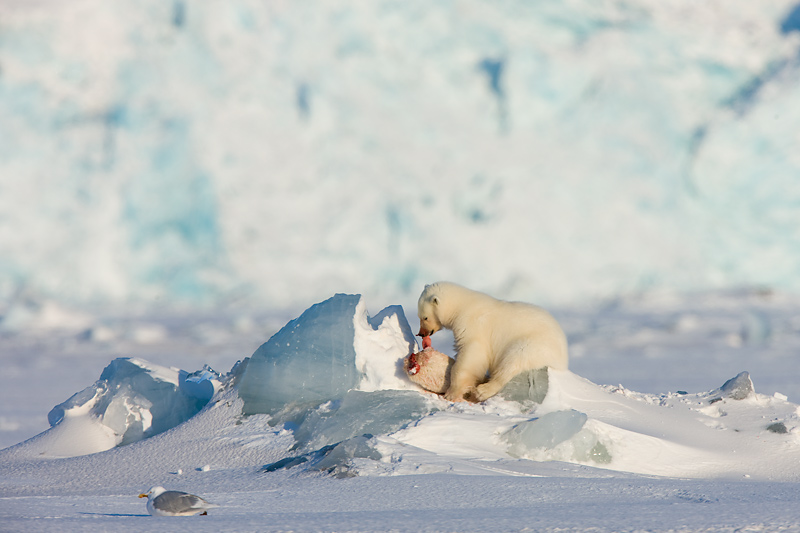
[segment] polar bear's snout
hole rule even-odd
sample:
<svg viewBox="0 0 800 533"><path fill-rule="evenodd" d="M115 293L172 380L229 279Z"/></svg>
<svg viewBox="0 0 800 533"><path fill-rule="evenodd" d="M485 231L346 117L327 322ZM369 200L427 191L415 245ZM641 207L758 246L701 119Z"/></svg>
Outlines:
<svg viewBox="0 0 800 533"><path fill-rule="evenodd" d="M421 319L420 320L420 329L417 336L424 338L429 337L441 329L441 326L434 324L432 320Z"/></svg>

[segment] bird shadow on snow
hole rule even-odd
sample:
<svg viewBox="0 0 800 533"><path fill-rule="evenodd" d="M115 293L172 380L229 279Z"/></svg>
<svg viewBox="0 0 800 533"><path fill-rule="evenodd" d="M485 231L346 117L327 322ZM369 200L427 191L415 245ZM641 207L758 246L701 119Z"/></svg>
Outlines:
<svg viewBox="0 0 800 533"><path fill-rule="evenodd" d="M145 517L150 518L150 514L140 514L118 513L104 513L82 512L77 513L83 515L95 516L116 517Z"/></svg>

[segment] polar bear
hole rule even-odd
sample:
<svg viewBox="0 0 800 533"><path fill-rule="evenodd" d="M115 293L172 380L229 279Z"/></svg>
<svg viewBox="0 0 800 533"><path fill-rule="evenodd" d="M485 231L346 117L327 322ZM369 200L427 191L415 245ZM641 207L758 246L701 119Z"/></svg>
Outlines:
<svg viewBox="0 0 800 533"><path fill-rule="evenodd" d="M462 401L465 396L480 402L494 396L515 376L521 372L546 367L558 370L566 370L568 365L567 339L558 322L545 309L525 303L501 301L481 292L474 291L450 282L438 282L426 286L418 300L418 315L420 319L420 330L418 335L424 338L444 328L452 330L455 339L456 359L451 371L450 384L444 397L451 401Z"/></svg>

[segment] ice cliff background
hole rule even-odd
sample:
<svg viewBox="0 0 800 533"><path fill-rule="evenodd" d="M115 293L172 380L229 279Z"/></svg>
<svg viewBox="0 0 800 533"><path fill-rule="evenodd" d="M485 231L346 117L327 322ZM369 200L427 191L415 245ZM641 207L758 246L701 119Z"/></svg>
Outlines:
<svg viewBox="0 0 800 533"><path fill-rule="evenodd" d="M378 304L413 302L424 283L444 277L504 297L544 303L573 303L662 288L684 291L747 286L792 291L800 289L800 9L796 1L570 0L559 2L401 1L148 1L121 3L96 0L0 1L0 299L6 309L22 299L53 299L79 306L217 306L241 302L276 308L303 308L336 292L363 293Z"/></svg>

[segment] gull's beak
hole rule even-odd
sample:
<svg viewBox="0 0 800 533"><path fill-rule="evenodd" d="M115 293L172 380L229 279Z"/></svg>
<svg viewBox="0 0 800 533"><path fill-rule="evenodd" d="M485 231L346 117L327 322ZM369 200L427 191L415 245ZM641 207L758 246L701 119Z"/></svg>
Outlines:
<svg viewBox="0 0 800 533"><path fill-rule="evenodd" d="M138 495L138 498L144 498L148 497L148 494L145 494L143 493Z"/></svg>

